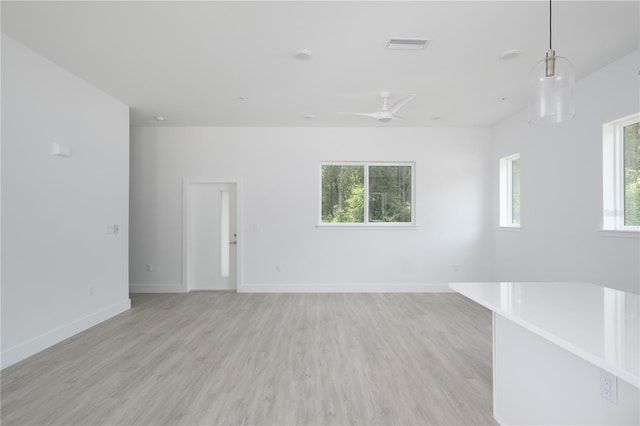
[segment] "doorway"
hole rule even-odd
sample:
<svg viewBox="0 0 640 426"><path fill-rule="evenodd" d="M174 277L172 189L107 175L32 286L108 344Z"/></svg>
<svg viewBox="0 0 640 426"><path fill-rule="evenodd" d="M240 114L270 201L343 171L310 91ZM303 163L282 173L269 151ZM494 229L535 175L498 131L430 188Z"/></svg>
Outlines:
<svg viewBox="0 0 640 426"><path fill-rule="evenodd" d="M237 220L237 183L233 182L202 179L185 180L184 219L183 263L184 267L183 280L188 291L195 290L237 290L237 251L238 243Z"/></svg>

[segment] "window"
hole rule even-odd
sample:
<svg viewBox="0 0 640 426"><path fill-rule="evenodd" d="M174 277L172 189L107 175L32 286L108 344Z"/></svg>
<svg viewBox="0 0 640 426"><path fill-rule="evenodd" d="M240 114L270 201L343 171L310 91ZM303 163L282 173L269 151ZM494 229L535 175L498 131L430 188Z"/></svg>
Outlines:
<svg viewBox="0 0 640 426"><path fill-rule="evenodd" d="M640 231L640 113L605 124L603 128L603 227L606 230L629 231Z"/></svg>
<svg viewBox="0 0 640 426"><path fill-rule="evenodd" d="M520 227L520 153L500 158L500 227Z"/></svg>
<svg viewBox="0 0 640 426"><path fill-rule="evenodd" d="M412 206L414 185L413 184L413 163L326 163L321 165L321 224L389 225L394 224L414 224L414 214Z"/></svg>

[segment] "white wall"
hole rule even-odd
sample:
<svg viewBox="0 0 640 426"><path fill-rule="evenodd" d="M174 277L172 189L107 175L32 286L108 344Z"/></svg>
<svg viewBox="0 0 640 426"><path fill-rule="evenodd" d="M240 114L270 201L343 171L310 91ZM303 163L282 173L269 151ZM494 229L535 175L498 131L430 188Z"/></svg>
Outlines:
<svg viewBox="0 0 640 426"><path fill-rule="evenodd" d="M244 212L239 228L242 243L243 291L337 291L421 289L454 281L491 279L490 224L490 193L488 164L489 134L487 129L299 128L132 128L131 147L131 247L130 280L135 291L171 290L180 291L182 260L182 179L186 177L242 179ZM416 161L417 230L318 230L320 161ZM153 272L146 272L146 264L153 264Z"/></svg>
<svg viewBox="0 0 640 426"><path fill-rule="evenodd" d="M128 192L129 128L128 107L105 94L3 35L2 40L2 356L3 368L131 307L128 295ZM73 156L66 158L49 155L53 142L70 145ZM120 224L119 235L106 235L107 224Z"/></svg>
<svg viewBox="0 0 640 426"><path fill-rule="evenodd" d="M586 281L636 293L640 292L640 240L637 236L602 231L602 124L640 110L638 75L640 54L636 52L611 64L578 82L575 95L576 118L565 123L547 126L531 126L527 124L526 111L516 115L492 128L491 160L493 196L493 243L496 279L504 281ZM499 203L498 198L499 158L517 152L521 152L521 213L522 229L518 231L499 229Z"/></svg>

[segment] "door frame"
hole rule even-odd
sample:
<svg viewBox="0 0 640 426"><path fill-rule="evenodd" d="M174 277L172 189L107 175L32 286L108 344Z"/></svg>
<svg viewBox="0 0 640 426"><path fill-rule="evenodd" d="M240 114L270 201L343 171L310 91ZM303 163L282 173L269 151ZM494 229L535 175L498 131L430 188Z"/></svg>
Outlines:
<svg viewBox="0 0 640 426"><path fill-rule="evenodd" d="M238 178L207 178L183 177L182 236L182 287L184 292L190 292L188 277L189 254L189 244L190 240L189 231L191 209L189 196L191 185L206 184L231 184L235 185L236 197L236 230L237 234L236 257L236 292L240 292L242 285L242 270L241 266L242 260L242 240L243 234L241 218L242 216L242 181Z"/></svg>

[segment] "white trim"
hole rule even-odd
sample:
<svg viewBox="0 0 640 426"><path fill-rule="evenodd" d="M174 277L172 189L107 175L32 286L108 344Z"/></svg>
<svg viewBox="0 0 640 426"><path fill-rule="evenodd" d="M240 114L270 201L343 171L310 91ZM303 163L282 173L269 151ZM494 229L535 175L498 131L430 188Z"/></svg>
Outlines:
<svg viewBox="0 0 640 426"><path fill-rule="evenodd" d="M242 288L239 292L248 293L449 293L453 292L449 287L447 283L333 283L329 284L315 283L311 283L307 284L303 283L279 284L270 283L260 284L253 283L251 284L244 284Z"/></svg>
<svg viewBox="0 0 640 426"><path fill-rule="evenodd" d="M601 230L599 234L603 237L622 238L640 239L640 231L624 229L612 230Z"/></svg>
<svg viewBox="0 0 640 426"><path fill-rule="evenodd" d="M60 326L33 338L27 340L21 343L3 351L1 355L1 368L5 368L31 356L60 342L117 315L130 309L131 305L130 299L125 299L93 313Z"/></svg>
<svg viewBox="0 0 640 426"><path fill-rule="evenodd" d="M234 184L236 191L236 231L237 235L236 240L236 290L240 291L242 284L242 250L243 246L242 241L244 235L242 225L242 209L243 205L242 186L242 179L238 178L209 178L183 177L183 184L182 243L182 283L181 285L184 290L179 292L189 292L188 281L188 218L190 217L189 196L189 185L194 184Z"/></svg>
<svg viewBox="0 0 640 426"><path fill-rule="evenodd" d="M355 230L414 230L418 229L418 225L405 224L401 223L381 225L375 224L351 224L347 223L343 224L335 223L325 223L316 225L316 229L323 230L334 230L338 229L342 230L346 229Z"/></svg>
<svg viewBox="0 0 640 426"><path fill-rule="evenodd" d="M339 283L321 284L317 283L309 284L300 283L284 284L275 284L271 283L261 284L243 284L242 288L239 287L237 291L241 293L429 293L433 292L440 293L449 293L453 292L446 283ZM130 284L130 293L187 293L191 291L181 284Z"/></svg>
<svg viewBox="0 0 640 426"><path fill-rule="evenodd" d="M499 424L497 425L504 426L508 426L508 425L500 420L499 416L497 416L494 412L493 416L494 420Z"/></svg>
<svg viewBox="0 0 640 426"><path fill-rule="evenodd" d="M514 226L516 225L510 226L501 225L497 227L499 230L504 231L518 232L522 230L522 227L520 226Z"/></svg>
<svg viewBox="0 0 640 426"><path fill-rule="evenodd" d="M180 283L175 284L130 284L129 289L130 293L186 293L189 291Z"/></svg>

